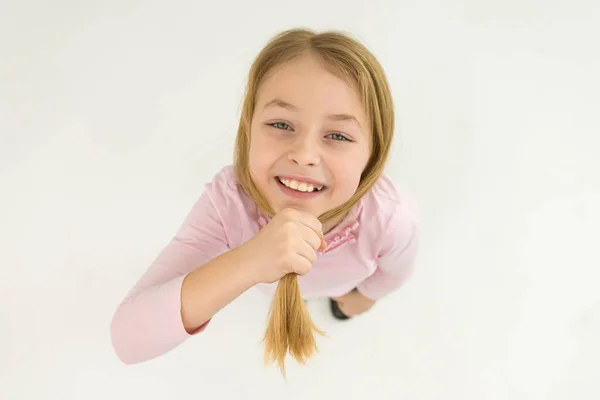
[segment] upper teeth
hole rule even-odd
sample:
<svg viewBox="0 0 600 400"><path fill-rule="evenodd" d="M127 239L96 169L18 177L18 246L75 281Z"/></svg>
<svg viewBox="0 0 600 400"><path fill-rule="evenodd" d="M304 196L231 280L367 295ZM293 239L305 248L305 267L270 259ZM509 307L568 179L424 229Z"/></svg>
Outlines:
<svg viewBox="0 0 600 400"><path fill-rule="evenodd" d="M324 185L314 185L309 183L298 181L294 179L279 178L280 182L286 186L298 191L305 192L312 192L316 190L321 190Z"/></svg>

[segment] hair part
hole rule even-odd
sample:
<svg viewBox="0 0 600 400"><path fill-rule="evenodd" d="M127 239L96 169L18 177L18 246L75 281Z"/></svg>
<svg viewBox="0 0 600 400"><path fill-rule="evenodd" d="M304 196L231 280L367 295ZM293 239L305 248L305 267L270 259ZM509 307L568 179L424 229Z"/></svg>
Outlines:
<svg viewBox="0 0 600 400"><path fill-rule="evenodd" d="M253 181L249 167L250 132L259 89L266 78L282 65L306 54L316 56L327 69L353 86L360 97L365 111L372 136L372 147L370 157L362 173L357 190L347 202L319 216L319 220L323 223L337 219L347 214L374 185L383 172L390 151L394 129L394 113L392 97L384 70L378 61L366 47L345 33L333 31L319 33L306 29L290 29L282 32L272 38L256 57L250 69L235 145L234 168L236 179L263 212L272 217L275 212ZM313 332L323 334L313 323L302 299L296 275L290 274L280 280L271 308L269 321L265 337L265 361L276 361L285 376L284 361L288 350L297 361L304 363L317 349Z"/></svg>

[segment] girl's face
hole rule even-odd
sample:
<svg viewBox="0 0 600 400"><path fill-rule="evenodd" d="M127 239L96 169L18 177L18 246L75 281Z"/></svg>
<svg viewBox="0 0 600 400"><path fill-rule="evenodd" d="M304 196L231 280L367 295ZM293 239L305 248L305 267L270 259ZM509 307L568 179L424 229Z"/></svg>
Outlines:
<svg viewBox="0 0 600 400"><path fill-rule="evenodd" d="M251 123L249 165L252 178L275 212L287 207L299 209L318 216L348 201L357 189L361 175L369 159L371 148L371 131L360 99L352 86L327 70L313 56L307 55L279 67L263 83L258 91L255 112Z"/></svg>

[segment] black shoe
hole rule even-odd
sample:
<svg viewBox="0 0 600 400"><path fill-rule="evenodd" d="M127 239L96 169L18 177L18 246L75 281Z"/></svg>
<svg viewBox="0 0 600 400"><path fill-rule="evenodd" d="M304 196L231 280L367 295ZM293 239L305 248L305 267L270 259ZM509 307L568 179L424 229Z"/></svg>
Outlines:
<svg viewBox="0 0 600 400"><path fill-rule="evenodd" d="M337 302L330 298L330 305L331 311L334 317L339 320L346 320L350 318L341 311L339 307Z"/></svg>

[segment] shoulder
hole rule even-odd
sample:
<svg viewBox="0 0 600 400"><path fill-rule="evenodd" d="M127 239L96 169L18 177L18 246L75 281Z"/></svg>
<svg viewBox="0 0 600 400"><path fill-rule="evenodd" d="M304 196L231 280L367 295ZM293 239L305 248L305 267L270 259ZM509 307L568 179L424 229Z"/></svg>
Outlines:
<svg viewBox="0 0 600 400"><path fill-rule="evenodd" d="M210 194L217 194L228 193L233 190L236 190L237 183L233 167L234 166L228 165L219 170L213 175L212 179L205 184L206 191Z"/></svg>
<svg viewBox="0 0 600 400"><path fill-rule="evenodd" d="M416 233L419 223L419 209L417 201L406 189L395 183L387 174L382 174L371 190L365 195L361 201L360 209L361 225L365 226L373 239L378 238L380 243L391 242L401 245L409 242Z"/></svg>
<svg viewBox="0 0 600 400"><path fill-rule="evenodd" d="M248 221L255 220L256 218L257 207L253 200L248 196L243 188L237 180L234 169L232 165L227 165L215 173L212 179L205 184L203 196L207 197L212 204L213 210L217 213L223 224L226 228L239 229L241 225Z"/></svg>
<svg viewBox="0 0 600 400"><path fill-rule="evenodd" d="M224 201L231 200L243 195L243 191L236 178L233 166L227 165L216 172L210 181L204 184L205 193L214 201L220 204Z"/></svg>

